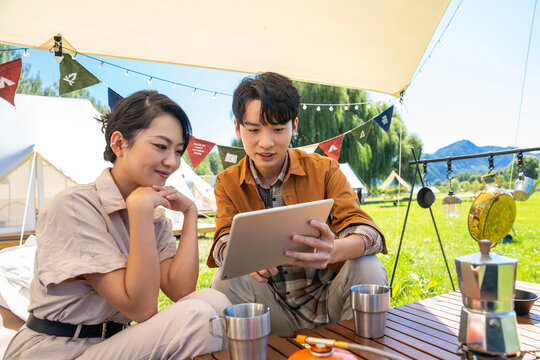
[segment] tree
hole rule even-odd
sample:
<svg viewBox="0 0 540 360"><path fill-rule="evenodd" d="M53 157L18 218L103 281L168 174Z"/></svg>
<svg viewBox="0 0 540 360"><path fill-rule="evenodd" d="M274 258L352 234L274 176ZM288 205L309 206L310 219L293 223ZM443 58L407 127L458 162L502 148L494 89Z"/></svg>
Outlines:
<svg viewBox="0 0 540 360"><path fill-rule="evenodd" d="M31 73L31 66L23 62L23 66L17 90L17 94L22 94L46 96L58 96L58 83L54 83L50 86L44 86L39 74L32 76ZM90 100L94 107L101 113L107 112L107 107L103 105L100 101L91 96L87 89L81 89L65 94L61 95L61 97L75 98L82 98ZM13 60L20 57L18 52L9 46L0 44L0 63L2 63Z"/></svg>
<svg viewBox="0 0 540 360"><path fill-rule="evenodd" d="M409 147L413 146L417 149L422 149L422 143L416 135L409 137L398 113L394 111L392 122L389 133L384 132L378 125L374 124L365 145L361 146L353 136L346 135L343 140L339 161L348 162L355 171L368 186L374 187L376 180L386 177L393 168L398 169L400 134L402 130L402 175L409 182L412 178L413 168L407 163L413 158ZM347 110L343 107L339 106L330 111L328 107L322 107L319 112L313 105L300 110L298 135L292 140L292 147L302 146L320 142L342 134L368 121L387 108L389 105L361 104L356 110L353 106ZM304 103L367 103L367 97L365 91L299 82L295 82Z"/></svg>

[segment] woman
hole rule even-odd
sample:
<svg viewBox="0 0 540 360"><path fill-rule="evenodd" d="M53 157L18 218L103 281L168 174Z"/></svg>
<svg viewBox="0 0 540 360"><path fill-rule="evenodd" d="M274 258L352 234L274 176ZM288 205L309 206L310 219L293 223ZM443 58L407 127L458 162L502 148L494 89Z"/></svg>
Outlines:
<svg viewBox="0 0 540 360"><path fill-rule="evenodd" d="M166 96L150 91L141 91L121 100L112 112L102 117L107 146L103 157L114 164L112 169L106 169L94 183L74 186L61 192L41 211L36 228L38 246L35 261L35 272L30 291L29 319L10 343L4 359L180 359L221 349L221 342L208 333L208 318L220 314L230 303L224 295L212 289L195 290L198 276L197 209L193 201L165 184L168 177L179 168L182 155L188 144L191 126L185 112ZM183 233L178 248L170 225L159 205L184 213ZM176 303L157 313L159 288ZM123 329L131 321L137 321L136 325Z"/></svg>

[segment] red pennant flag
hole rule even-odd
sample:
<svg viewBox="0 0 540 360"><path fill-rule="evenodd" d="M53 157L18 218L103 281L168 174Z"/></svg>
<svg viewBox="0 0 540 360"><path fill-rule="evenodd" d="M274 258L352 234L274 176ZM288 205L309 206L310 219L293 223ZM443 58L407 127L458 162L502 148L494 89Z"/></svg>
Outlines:
<svg viewBox="0 0 540 360"><path fill-rule="evenodd" d="M191 135L189 142L187 150L189 158L191 162L194 169L200 164L212 149L215 145L215 143L197 138Z"/></svg>
<svg viewBox="0 0 540 360"><path fill-rule="evenodd" d="M341 135L319 143L319 147L327 156L336 160L338 160L344 136L344 134L341 134Z"/></svg>
<svg viewBox="0 0 540 360"><path fill-rule="evenodd" d="M21 57L12 61L6 63L0 64L0 97L4 99L14 106L14 99L20 77L22 66L22 62Z"/></svg>

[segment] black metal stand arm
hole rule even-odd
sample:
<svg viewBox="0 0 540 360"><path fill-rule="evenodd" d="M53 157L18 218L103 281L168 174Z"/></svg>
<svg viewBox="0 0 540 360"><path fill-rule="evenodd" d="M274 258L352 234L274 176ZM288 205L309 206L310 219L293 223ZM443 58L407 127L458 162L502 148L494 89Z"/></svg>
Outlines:
<svg viewBox="0 0 540 360"><path fill-rule="evenodd" d="M397 253L393 270L390 285L391 290L394 279L400 254L409 213L413 195L416 179L417 173L421 183L424 187L424 181L420 172L419 166L417 165L424 162L417 161L421 154L420 152L417 158L416 154L415 149L411 148L412 153L415 160L414 162L409 162L409 164L414 164L416 168L415 172L413 174L413 179L405 216L404 223L401 234ZM446 257L442 243L430 204L429 209L430 213L436 233L446 267L453 290L455 291L455 288Z"/></svg>

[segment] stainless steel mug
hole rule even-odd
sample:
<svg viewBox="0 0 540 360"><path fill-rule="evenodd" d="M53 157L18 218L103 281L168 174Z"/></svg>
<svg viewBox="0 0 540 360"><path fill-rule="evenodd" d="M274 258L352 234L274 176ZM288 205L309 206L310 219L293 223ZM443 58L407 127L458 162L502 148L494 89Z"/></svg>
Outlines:
<svg viewBox="0 0 540 360"><path fill-rule="evenodd" d="M356 334L366 338L378 338L384 336L387 314L390 307L390 288L386 286L370 284L364 285L356 285L351 288L350 295Z"/></svg>
<svg viewBox="0 0 540 360"><path fill-rule="evenodd" d="M213 325L216 320L220 321L222 329L225 334L229 342L229 351L232 360L266 360L267 356L267 352L268 336L270 332L270 311L269 307L262 304L254 303L245 303L229 306L224 311L224 315L210 318L210 331L213 336L222 337L224 336L215 333Z"/></svg>
<svg viewBox="0 0 540 360"><path fill-rule="evenodd" d="M514 199L518 201L526 201L529 197L533 193L535 189L536 183L533 179L525 176L522 171L518 176L518 177L514 184L514 188L513 195Z"/></svg>

